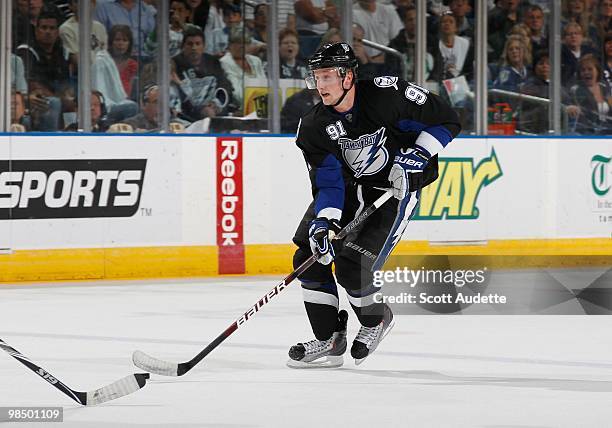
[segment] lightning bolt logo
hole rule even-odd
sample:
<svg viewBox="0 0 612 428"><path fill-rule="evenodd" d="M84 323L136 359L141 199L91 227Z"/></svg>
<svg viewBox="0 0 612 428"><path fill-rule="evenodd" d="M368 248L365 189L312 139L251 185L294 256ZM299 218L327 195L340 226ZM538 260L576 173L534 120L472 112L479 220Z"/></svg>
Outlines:
<svg viewBox="0 0 612 428"><path fill-rule="evenodd" d="M343 153L343 157L347 164L353 171L356 178L366 175L373 175L383 169L387 162L389 157L387 150L384 146L386 141L385 132L385 128L383 127L373 133L360 136L357 140L353 140L346 138L341 138L339 141Z"/></svg>

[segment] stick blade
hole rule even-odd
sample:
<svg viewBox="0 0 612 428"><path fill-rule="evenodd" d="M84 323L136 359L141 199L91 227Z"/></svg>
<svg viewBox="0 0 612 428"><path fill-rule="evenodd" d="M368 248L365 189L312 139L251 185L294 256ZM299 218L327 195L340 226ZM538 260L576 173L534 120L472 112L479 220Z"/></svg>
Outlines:
<svg viewBox="0 0 612 428"><path fill-rule="evenodd" d="M179 368L178 364L165 361L152 357L145 353L137 350L133 354L132 359L134 364L138 367L151 373L166 376L179 376L178 372Z"/></svg>
<svg viewBox="0 0 612 428"><path fill-rule="evenodd" d="M96 405L112 400L128 395L144 387L150 375L147 373L141 373L129 375L111 384L93 391L86 393L86 399L85 406Z"/></svg>

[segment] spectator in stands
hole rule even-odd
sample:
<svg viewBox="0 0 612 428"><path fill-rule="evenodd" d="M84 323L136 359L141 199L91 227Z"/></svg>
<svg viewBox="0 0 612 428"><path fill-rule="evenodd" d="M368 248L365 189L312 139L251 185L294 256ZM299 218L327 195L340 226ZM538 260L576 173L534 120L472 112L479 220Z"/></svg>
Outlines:
<svg viewBox="0 0 612 428"><path fill-rule="evenodd" d="M23 44L30 45L34 39L35 27L38 17L43 10L44 5L43 0L16 0L16 9L14 10L12 22L13 45L14 49ZM49 8L44 12L52 12Z"/></svg>
<svg viewBox="0 0 612 428"><path fill-rule="evenodd" d="M296 28L300 38L300 52L304 58L311 56L319 45L322 37L329 28L339 28L339 17L335 4L330 0L296 0L294 5L295 9L296 24Z"/></svg>
<svg viewBox="0 0 612 428"><path fill-rule="evenodd" d="M70 60L73 65L75 70L78 68L79 54L79 37L78 6L79 0L70 0L70 9L73 15L61 25L59 31L60 37L64 46L70 54ZM91 58L93 62L98 51L107 49L108 45L108 38L106 30L102 24L96 20L92 20L91 25ZM94 8L97 0L91 0L92 6Z"/></svg>
<svg viewBox="0 0 612 428"><path fill-rule="evenodd" d="M524 23L518 23L513 27L508 34L508 36L513 35L517 35L521 37L525 46L527 50L527 55L529 58L533 58L533 48L531 39L530 34L530 30L528 26Z"/></svg>
<svg viewBox="0 0 612 428"><path fill-rule="evenodd" d="M68 53L63 47L59 38L59 27L57 15L50 13L44 12L39 15L36 23L34 40L31 45L23 44L18 47L17 53L24 62L27 79L32 87L33 82L37 82L37 93L35 97L31 96L29 100L40 113L34 129L42 131L53 131L59 129L59 118L61 110L61 99L71 84L71 68L68 59Z"/></svg>
<svg viewBox="0 0 612 428"><path fill-rule="evenodd" d="M23 126L23 130L27 131L31 131L31 121L29 117L26 113L25 102L23 93L13 90L11 93L11 125L15 124Z"/></svg>
<svg viewBox="0 0 612 428"><path fill-rule="evenodd" d="M135 115L138 109L138 104L130 98L132 91L137 92L136 78L139 64L129 56L132 49L132 33L129 27L122 25L112 27L109 36L109 46L108 51L99 51L92 67L92 87L102 93L105 99L105 106L108 113L108 119L110 123L118 122L128 117ZM135 92L134 99L139 98Z"/></svg>
<svg viewBox="0 0 612 428"><path fill-rule="evenodd" d="M284 28L288 28L296 31L296 24L294 6L294 0L278 0L277 21L278 28L282 29ZM254 26L254 17L255 7L247 7L245 10L245 22L248 29L253 30ZM254 0L252 2L255 6L267 2L264 0Z"/></svg>
<svg viewBox="0 0 612 428"><path fill-rule="evenodd" d="M254 19L252 23L253 31L249 30L251 35L251 42L247 47L247 53L258 56L264 63L266 61L267 53L267 47L268 29L267 25L268 5L264 3L260 3L254 9Z"/></svg>
<svg viewBox="0 0 612 428"><path fill-rule="evenodd" d="M261 3L254 7L254 12L253 29L251 33L253 39L267 44L267 6L265 3Z"/></svg>
<svg viewBox="0 0 612 428"><path fill-rule="evenodd" d="M325 33L321 39L320 44L320 46L327 44L331 44L338 43L343 41L343 38L340 29L336 28L330 28L329 30L325 32Z"/></svg>
<svg viewBox="0 0 612 428"><path fill-rule="evenodd" d="M473 53L473 48L469 39L456 35L457 28L455 16L451 13L445 13L440 17L439 24L439 41L432 54L434 58L434 66L431 74L430 79L440 82L443 80L454 78L464 74L468 81L472 79L474 54Z"/></svg>
<svg viewBox="0 0 612 428"><path fill-rule="evenodd" d="M215 30L225 28L225 23L223 19L223 8L224 0L208 0L209 6L208 18L207 19L206 26L203 28L205 40L211 40L212 34Z"/></svg>
<svg viewBox="0 0 612 428"><path fill-rule="evenodd" d="M97 133L100 132L107 132L109 125L107 118L107 111L103 94L100 92L95 90L91 92L90 100L91 98L91 132ZM75 132L79 129L77 121L67 126L64 130Z"/></svg>
<svg viewBox="0 0 612 428"><path fill-rule="evenodd" d="M132 94L132 85L138 71L138 62L131 57L131 52L133 52L133 34L129 27L125 25L116 25L111 28L109 35L109 45L108 52L114 61L120 77L125 93L129 96Z"/></svg>
<svg viewBox="0 0 612 428"><path fill-rule="evenodd" d="M473 19L468 16L472 12L471 0L444 0L444 5L448 6L456 20L457 31L457 35L469 39L472 45L473 44L474 34L474 24Z"/></svg>
<svg viewBox="0 0 612 428"><path fill-rule="evenodd" d="M232 85L233 91L233 100L240 109L243 105L243 86L245 78L260 79L265 79L266 76L262 61L258 57L246 53L247 46L251 41L250 36L240 29L237 31L232 31L229 37L229 47L228 51L220 60L221 66Z"/></svg>
<svg viewBox="0 0 612 428"><path fill-rule="evenodd" d="M180 53L183 37L183 33L191 15L191 8L187 0L172 0L169 7L170 17L169 39L169 43L168 47L169 51L169 56L172 57ZM157 53L157 49L158 45L157 40L157 28L154 31L150 33L145 44L145 49L148 56L154 57Z"/></svg>
<svg viewBox="0 0 612 428"><path fill-rule="evenodd" d="M548 49L548 37L545 31L544 18L544 13L541 7L537 5L529 5L526 9L523 18L523 23L526 24L529 29L530 33L529 35L531 40L532 46L534 51L539 51L543 49Z"/></svg>
<svg viewBox="0 0 612 428"><path fill-rule="evenodd" d="M189 121L193 122L208 117L213 117L227 112L232 94L232 86L222 68L218 59L204 52L205 41L204 34L198 27L192 26L185 30L181 54L174 57L177 76L181 90L182 112Z"/></svg>
<svg viewBox="0 0 612 428"><path fill-rule="evenodd" d="M579 75L580 79L577 84L570 89L570 94L573 101L572 106L568 107L568 114L576 120L575 131L580 134L609 134L612 130L612 101L610 88L606 81L602 79L602 71L600 63L596 56L590 54L582 57L579 61Z"/></svg>
<svg viewBox="0 0 612 428"><path fill-rule="evenodd" d="M358 79L367 80L373 80L375 77L389 74L387 65L379 63L373 62L367 51L363 41L365 34L364 30L360 25L355 23L352 28L353 38L352 46L359 65L358 70Z"/></svg>
<svg viewBox="0 0 612 428"><path fill-rule="evenodd" d="M199 27L203 31L206 26L208 18L210 6L208 0L188 0L189 5L191 10L191 14L189 22Z"/></svg>
<svg viewBox="0 0 612 428"><path fill-rule="evenodd" d="M600 0L598 4L596 16L595 26L597 30L599 40L603 41L606 37L608 32L612 30L612 0Z"/></svg>
<svg viewBox="0 0 612 428"><path fill-rule="evenodd" d="M596 49L599 49L600 43L596 27L592 24L593 19L586 0L562 0L562 25L566 25L570 22L575 22L579 24L583 32L583 43L587 44Z"/></svg>
<svg viewBox="0 0 612 428"><path fill-rule="evenodd" d="M187 126L189 123L189 118L183 115L182 106L183 100L182 98L184 95L181 89L181 85L182 83L176 72L176 65L174 61L170 61L170 78L168 90L169 92L169 105L171 114L171 118L175 121L184 121ZM158 80L158 66L157 62L153 61L144 66L140 74L141 94L145 89L157 84Z"/></svg>
<svg viewBox="0 0 612 428"><path fill-rule="evenodd" d="M56 13L58 14L62 23L66 20L72 15L72 11L70 9L70 4L71 0L45 0L45 6L54 8Z"/></svg>
<svg viewBox="0 0 612 428"><path fill-rule="evenodd" d="M608 83L612 88L612 31L607 33L604 39L603 50L603 77Z"/></svg>
<svg viewBox="0 0 612 428"><path fill-rule="evenodd" d="M11 61L10 65L11 73L11 89L21 93L22 95L27 93L27 84L25 75L25 71L23 61L20 57L14 54L11 54Z"/></svg>
<svg viewBox="0 0 612 428"><path fill-rule="evenodd" d="M112 0L104 2L98 2L95 9L95 19L103 24L109 34L114 26L119 25L126 25L132 31L132 51L128 54L136 56L146 56L144 49L144 44L148 36L155 28L155 12L153 8L141 0Z"/></svg>
<svg viewBox="0 0 612 428"><path fill-rule="evenodd" d="M298 58L299 50L298 34L293 30L285 28L280 31L279 36L280 75L280 78L291 79L304 79L308 72L305 62Z"/></svg>
<svg viewBox="0 0 612 428"><path fill-rule="evenodd" d="M309 112L312 107L320 102L320 97L317 90L303 89L287 99L281 110L281 132L286 133L295 133L297 129L299 122L304 115Z"/></svg>
<svg viewBox="0 0 612 428"><path fill-rule="evenodd" d="M534 57L532 74L524 83L520 85L520 92L530 95L542 98L549 98L550 76L550 64L548 51L537 51Z"/></svg>
<svg viewBox="0 0 612 428"><path fill-rule="evenodd" d="M377 3L376 0L359 0L353 9L353 21L361 26L365 33L364 38L387 47L391 40L395 38L403 28L400 18L392 5L388 5L381 3ZM373 48L365 47L371 62L378 63L385 63L385 56L383 52Z"/></svg>
<svg viewBox="0 0 612 428"><path fill-rule="evenodd" d="M578 66L578 62L581 57L588 54L593 54L598 55L598 52L588 44L583 43L584 38L582 29L579 23L575 22L570 22L563 28L563 42L561 56L561 71L562 83L567 86L574 84L577 78Z"/></svg>
<svg viewBox="0 0 612 428"><path fill-rule="evenodd" d="M520 0L498 0L495 7L489 12L488 19L488 39L489 45L488 60L493 63L499 59L499 55L502 51L506 42L506 37L511 28L519 22L519 10Z"/></svg>
<svg viewBox="0 0 612 428"><path fill-rule="evenodd" d="M537 51L534 57L533 66L533 73L524 83L519 86L519 91L525 94L546 99L550 98L549 92L550 84L550 68L549 55L547 51ZM536 103L532 101L522 101L521 106L521 114L519 120L519 128L526 132L537 134L545 133L549 131L548 108L546 105Z"/></svg>
<svg viewBox="0 0 612 428"><path fill-rule="evenodd" d="M92 132L107 132L109 125L107 122L107 110L104 98L102 94L98 91L91 91L91 116Z"/></svg>
<svg viewBox="0 0 612 428"><path fill-rule="evenodd" d="M223 6L223 18L225 23L225 27L214 30L211 35L211 38L207 40L205 52L218 57L222 57L227 52L228 46L229 34L231 29L240 27L242 24L242 15L240 6L225 3Z"/></svg>
<svg viewBox="0 0 612 428"><path fill-rule="evenodd" d="M497 89L502 89L507 91L518 92L519 86L526 81L530 74L527 67L532 60L528 56L526 47L521 36L516 35L512 35L507 38L501 58L501 65L499 74L493 85Z"/></svg>
<svg viewBox="0 0 612 428"><path fill-rule="evenodd" d="M141 130L150 131L157 130L160 128L158 116L158 108L159 88L156 84L145 89L142 95L141 112L133 116L122 121L122 122L130 125L136 131L143 131Z"/></svg>
<svg viewBox="0 0 612 428"><path fill-rule="evenodd" d="M389 44L389 47L393 48L406 55L406 62L405 66L407 73L406 79L410 81L414 80L414 66L416 35L416 7L411 6L399 10L400 15L403 19L404 28L398 34ZM402 76L402 70L399 58L391 55L387 55L385 61L390 74L396 76Z"/></svg>
<svg viewBox="0 0 612 428"><path fill-rule="evenodd" d="M31 130L45 132L49 131L57 131L60 127L62 104L59 96L55 94L49 85L44 82L32 79L28 81L28 89L27 104L31 119Z"/></svg>
<svg viewBox="0 0 612 428"><path fill-rule="evenodd" d="M172 0L170 4L170 24L169 47L169 55L172 57L179 54L181 50L182 42L185 28L191 15L191 8L186 0Z"/></svg>

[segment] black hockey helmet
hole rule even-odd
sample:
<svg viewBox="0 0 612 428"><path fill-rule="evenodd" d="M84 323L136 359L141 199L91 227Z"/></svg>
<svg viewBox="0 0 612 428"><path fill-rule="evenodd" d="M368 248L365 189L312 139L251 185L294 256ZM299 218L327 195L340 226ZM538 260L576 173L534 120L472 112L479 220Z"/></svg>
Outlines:
<svg viewBox="0 0 612 428"><path fill-rule="evenodd" d="M340 67L349 69L353 69L358 66L358 62L353 50L350 45L344 42L339 42L341 43L326 44L320 47L308 60L308 66L311 71L318 69L336 67Z"/></svg>
<svg viewBox="0 0 612 428"><path fill-rule="evenodd" d="M336 68L339 76L343 79L347 74L348 69L352 70L354 76L356 79L356 69L358 66L358 62L353 50L350 45L344 42L330 44L326 44L322 46L309 58L308 63L309 72L305 79L308 89L316 89L317 85L314 75L314 70L326 68ZM334 106L338 105L344 98L350 89L347 89L343 87L344 92L342 96ZM354 83L354 79L350 86L352 87Z"/></svg>

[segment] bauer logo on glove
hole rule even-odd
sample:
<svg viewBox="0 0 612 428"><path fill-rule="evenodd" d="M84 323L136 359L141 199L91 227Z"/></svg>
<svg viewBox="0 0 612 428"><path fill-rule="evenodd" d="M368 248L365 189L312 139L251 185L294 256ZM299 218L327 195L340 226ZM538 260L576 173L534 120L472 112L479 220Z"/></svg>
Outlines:
<svg viewBox="0 0 612 428"><path fill-rule="evenodd" d="M394 163L390 171L389 180L393 189L394 197L400 200L404 199L410 192L420 190L423 186L423 172L429 160L428 154L418 148L401 148L394 158Z"/></svg>

